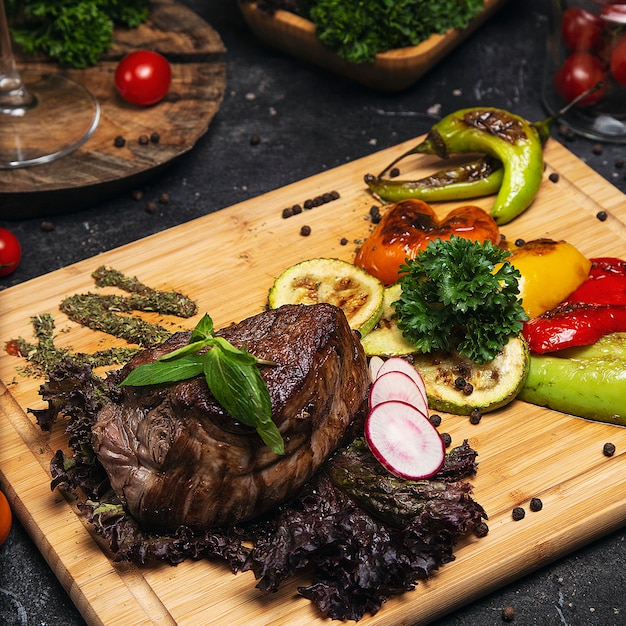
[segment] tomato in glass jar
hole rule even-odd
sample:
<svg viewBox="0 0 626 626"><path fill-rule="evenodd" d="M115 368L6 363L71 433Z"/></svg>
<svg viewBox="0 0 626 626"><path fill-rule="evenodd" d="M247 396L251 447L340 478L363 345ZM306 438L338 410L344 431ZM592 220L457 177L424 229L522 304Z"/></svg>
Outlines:
<svg viewBox="0 0 626 626"><path fill-rule="evenodd" d="M598 16L580 7L570 7L563 12L562 25L562 33L563 41L570 51L592 51L598 48L602 39L603 30L602 23Z"/></svg>
<svg viewBox="0 0 626 626"><path fill-rule="evenodd" d="M575 52L568 56L563 64L553 77L553 83L557 92L566 102L570 102L580 95L600 82L606 83L606 72L602 63L599 58L589 52ZM595 105L607 93L605 85L589 94L577 104L582 107Z"/></svg>

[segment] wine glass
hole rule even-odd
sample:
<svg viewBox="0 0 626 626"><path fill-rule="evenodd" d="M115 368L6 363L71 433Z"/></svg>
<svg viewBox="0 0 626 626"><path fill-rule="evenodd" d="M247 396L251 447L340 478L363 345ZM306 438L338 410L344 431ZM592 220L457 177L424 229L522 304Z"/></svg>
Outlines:
<svg viewBox="0 0 626 626"><path fill-rule="evenodd" d="M100 107L98 102L88 90L78 83L59 73L51 73L41 70L26 70L18 71L12 49L10 36L4 4L4 0L0 0L0 169L25 167L49 162L66 155L80 146L92 135L98 124L100 116Z"/></svg>

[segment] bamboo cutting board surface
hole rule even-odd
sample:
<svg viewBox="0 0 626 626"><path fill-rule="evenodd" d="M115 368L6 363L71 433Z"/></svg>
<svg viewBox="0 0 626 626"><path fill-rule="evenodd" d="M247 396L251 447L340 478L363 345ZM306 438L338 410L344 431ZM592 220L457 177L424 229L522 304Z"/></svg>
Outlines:
<svg viewBox="0 0 626 626"><path fill-rule="evenodd" d="M466 438L478 452L479 470L473 481L475 498L488 511L490 532L485 538L466 537L457 548L456 559L414 590L387 602L376 616L366 616L360 623L367 625L415 624L428 622L619 527L626 523L626 429L587 421L516 401L503 410L485 415L478 425L470 425L467 417L444 415L440 431L451 433L454 446ZM390 160L416 143L416 139L127 245L0 292L0 338L3 343L19 336L32 340L31 316L52 312L57 325L56 345L86 352L120 344L119 340L72 324L57 308L65 296L95 290L90 272L105 263L157 289L181 291L199 302L199 315L209 312L218 327L261 311L274 278L289 264L319 255L352 260L357 246L372 228L367 216L373 201L362 182L364 173L380 171ZM21 375L17 368L25 362L2 351L0 362L0 484L25 527L89 624L271 625L307 626L327 623L295 589L304 579L291 581L276 594L265 598L255 588L252 573L233 575L223 563L189 561L175 567L162 564L143 567L112 562L102 544L71 503L50 488L49 461L57 449L66 447L62 422L50 433L41 433L27 409L44 407L37 393L42 380ZM623 195L558 143L550 141L546 150L547 167L542 187L533 205L519 218L500 229L509 240L548 237L570 241L588 256L626 256L626 203ZM335 189L341 198L284 220L282 209ZM402 163L403 178L413 166L415 174L430 164L426 156ZM199 317L184 321L145 314L150 320L192 327ZM543 499L543 511L531 513L527 506L531 497ZM515 523L510 514L514 506L526 507L526 518ZM614 442L617 453L609 459L602 452L604 442ZM460 203L434 206L441 217ZM312 227L309 237L299 235L303 224ZM606 222L595 218L600 209L609 213ZM474 202L488 209L491 198ZM549 173L559 173L558 182L548 180Z"/></svg>

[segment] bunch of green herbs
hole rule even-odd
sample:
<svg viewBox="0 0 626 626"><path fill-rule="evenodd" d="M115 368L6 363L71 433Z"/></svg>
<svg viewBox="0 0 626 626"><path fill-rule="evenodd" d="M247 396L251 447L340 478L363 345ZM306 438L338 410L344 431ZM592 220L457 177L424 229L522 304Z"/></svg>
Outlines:
<svg viewBox="0 0 626 626"><path fill-rule="evenodd" d="M377 53L420 44L434 34L442 34L452 28L464 28L484 7L484 0L372 0L365 2L361 0L261 0L258 4L259 8L270 12L279 8L300 14L315 23L317 37L324 45L351 63L373 62Z"/></svg>
<svg viewBox="0 0 626 626"><path fill-rule="evenodd" d="M147 19L149 0L5 0L5 6L14 43L27 55L43 54L63 65L75 68L83 68L95 65L113 43L113 34L115 25L134 29Z"/></svg>
<svg viewBox="0 0 626 626"><path fill-rule="evenodd" d="M400 298L394 304L398 318L398 326L406 337L422 352L429 353L436 350L457 351L479 364L492 361L512 337L519 334L527 317L518 297L520 272L506 259L511 254L488 241L481 243L453 235L449 240L434 240L412 260L408 260L400 269L403 274L400 279L402 290Z"/></svg>

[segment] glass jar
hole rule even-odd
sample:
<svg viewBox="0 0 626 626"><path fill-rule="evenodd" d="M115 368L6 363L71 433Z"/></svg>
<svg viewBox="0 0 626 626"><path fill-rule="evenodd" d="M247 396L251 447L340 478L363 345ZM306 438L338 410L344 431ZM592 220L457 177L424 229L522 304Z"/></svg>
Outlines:
<svg viewBox="0 0 626 626"><path fill-rule="evenodd" d="M600 87L586 96L559 118L576 133L596 140L618 143L626 143L626 0L619 2L604 0L552 0L551 22L547 45L547 56L542 90L544 103L550 114L554 114L580 94L599 83Z"/></svg>

